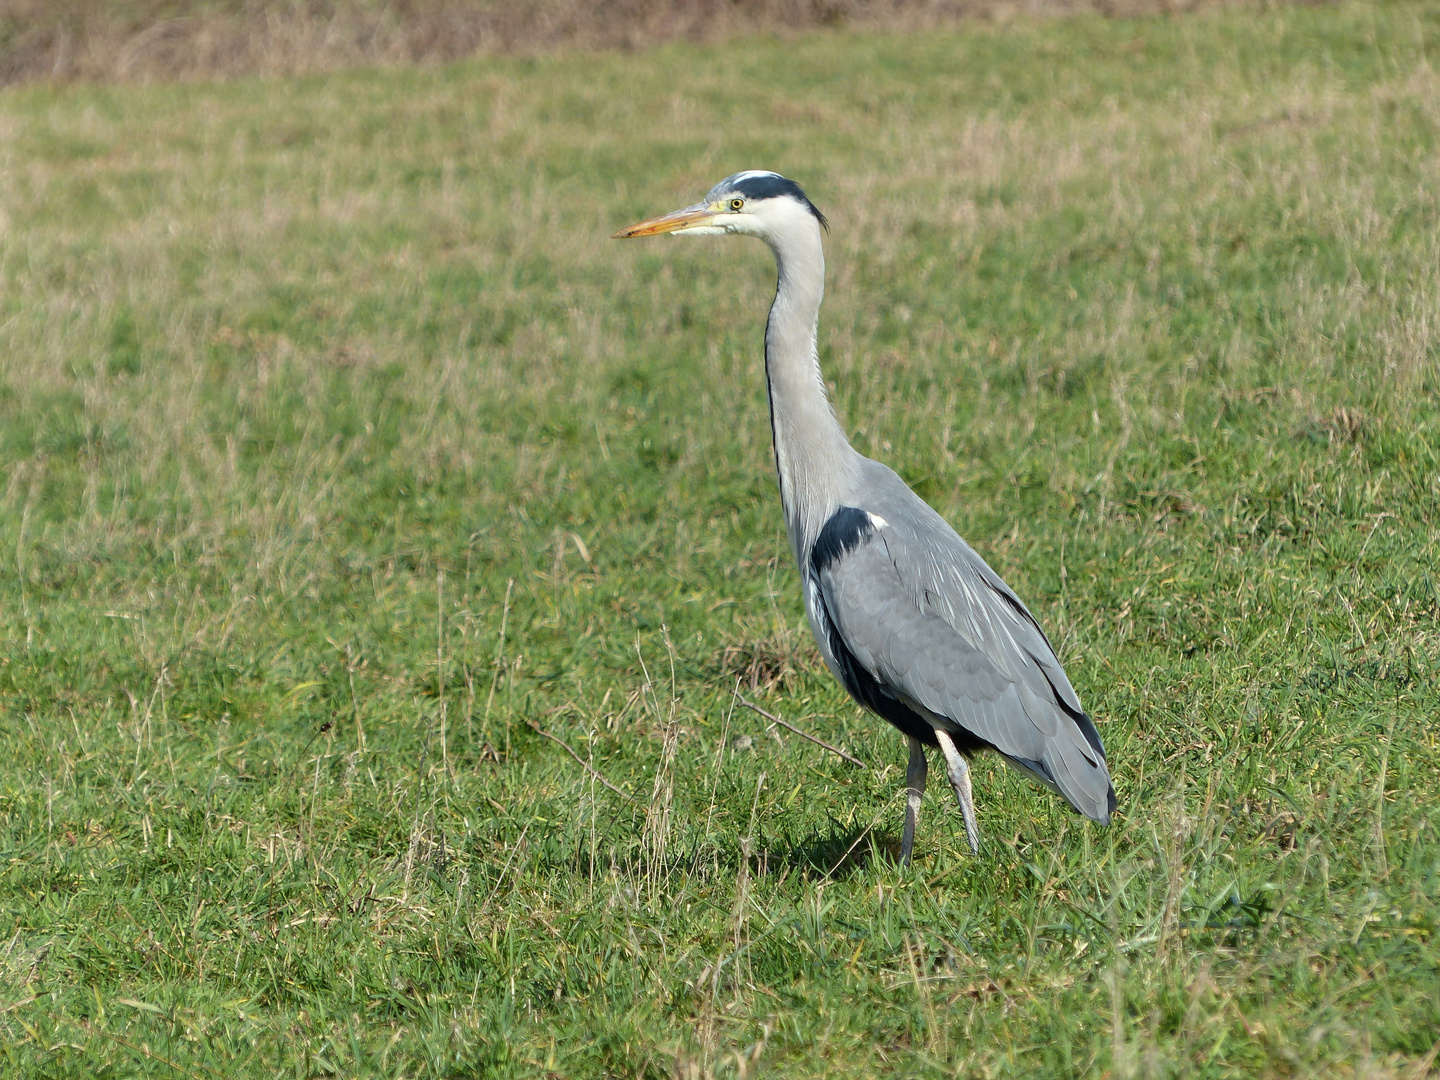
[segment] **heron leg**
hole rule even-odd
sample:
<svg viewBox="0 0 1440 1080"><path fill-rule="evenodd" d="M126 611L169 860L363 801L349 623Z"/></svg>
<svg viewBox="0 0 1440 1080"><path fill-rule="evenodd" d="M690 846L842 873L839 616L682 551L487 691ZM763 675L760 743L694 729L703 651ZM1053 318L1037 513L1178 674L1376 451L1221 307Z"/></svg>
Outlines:
<svg viewBox="0 0 1440 1080"><path fill-rule="evenodd" d="M948 776L954 790L963 815L967 837L972 853L979 854L979 841L969 768L950 735L944 729L937 727L934 733L946 759Z"/></svg>
<svg viewBox="0 0 1440 1080"><path fill-rule="evenodd" d="M912 737L909 741L910 754L906 777L907 787L907 800L900 859L902 865L909 865L919 813L928 773L928 764L923 743Z"/></svg>

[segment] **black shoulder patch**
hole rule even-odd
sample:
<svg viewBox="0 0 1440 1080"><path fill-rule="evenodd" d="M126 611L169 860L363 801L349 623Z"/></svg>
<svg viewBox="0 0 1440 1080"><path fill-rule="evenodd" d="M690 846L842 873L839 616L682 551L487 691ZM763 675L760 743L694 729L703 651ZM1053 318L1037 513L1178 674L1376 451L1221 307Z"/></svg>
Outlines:
<svg viewBox="0 0 1440 1080"><path fill-rule="evenodd" d="M869 515L865 511L852 507L842 507L834 513L821 530L812 549L810 557L811 566L817 574L827 569L846 554L868 539L876 531Z"/></svg>
<svg viewBox="0 0 1440 1080"><path fill-rule="evenodd" d="M809 199L797 183L777 174L771 173L761 173L751 176L745 176L737 180L730 186L748 199L757 200L788 196L803 204L828 232L828 220Z"/></svg>

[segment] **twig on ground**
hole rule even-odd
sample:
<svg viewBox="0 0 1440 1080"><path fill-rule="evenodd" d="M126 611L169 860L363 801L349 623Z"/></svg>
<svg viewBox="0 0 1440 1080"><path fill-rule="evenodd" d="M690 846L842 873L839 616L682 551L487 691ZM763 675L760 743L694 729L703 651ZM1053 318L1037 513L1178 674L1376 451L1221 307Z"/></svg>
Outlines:
<svg viewBox="0 0 1440 1080"><path fill-rule="evenodd" d="M805 739L835 754L850 763L863 768L865 763L836 747L808 733L737 694L736 696L739 703L770 721L777 723Z"/></svg>
<svg viewBox="0 0 1440 1080"><path fill-rule="evenodd" d="M611 791L633 802L633 796L626 793L610 782L579 755L561 739L543 729L534 720L526 721L537 733L559 745L597 780Z"/></svg>

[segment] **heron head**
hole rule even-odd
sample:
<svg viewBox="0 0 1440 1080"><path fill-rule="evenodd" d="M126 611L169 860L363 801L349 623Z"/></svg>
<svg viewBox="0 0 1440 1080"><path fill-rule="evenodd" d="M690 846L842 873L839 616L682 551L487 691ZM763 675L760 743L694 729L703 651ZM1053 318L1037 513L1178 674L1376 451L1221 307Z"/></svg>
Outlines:
<svg viewBox="0 0 1440 1080"><path fill-rule="evenodd" d="M817 223L828 230L828 220L810 201L798 184L774 172L754 170L735 174L718 183L701 202L636 224L612 234L612 238L629 238L671 233L678 235L708 235L741 234L770 239L778 231L805 222Z"/></svg>

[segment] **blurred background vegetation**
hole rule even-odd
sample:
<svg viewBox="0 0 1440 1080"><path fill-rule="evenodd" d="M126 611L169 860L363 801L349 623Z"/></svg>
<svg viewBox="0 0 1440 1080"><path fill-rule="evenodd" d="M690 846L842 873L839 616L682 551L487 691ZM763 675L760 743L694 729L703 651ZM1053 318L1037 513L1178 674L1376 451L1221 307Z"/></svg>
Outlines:
<svg viewBox="0 0 1440 1080"><path fill-rule="evenodd" d="M597 0L591 4L577 0L123 0L0 0L0 84L32 80L149 80L232 78L249 74L295 74L334 70L346 66L439 63L480 55L529 54L557 49L639 48L674 39L709 41L760 31L793 33L824 26L895 30L942 26L970 16L992 19L1088 12L1126 16L1218 6L1215 0Z"/></svg>

